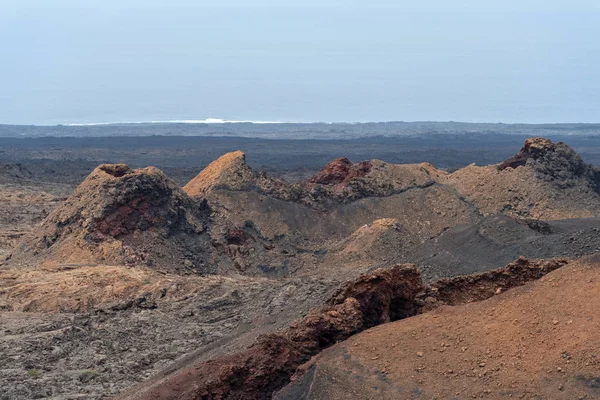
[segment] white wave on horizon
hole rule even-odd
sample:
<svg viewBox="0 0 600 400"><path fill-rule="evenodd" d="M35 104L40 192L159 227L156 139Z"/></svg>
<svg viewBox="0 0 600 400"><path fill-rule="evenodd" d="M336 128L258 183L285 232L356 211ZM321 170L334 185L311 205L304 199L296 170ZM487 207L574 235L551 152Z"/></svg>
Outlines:
<svg viewBox="0 0 600 400"><path fill-rule="evenodd" d="M107 122L85 123L74 123L62 124L66 126L96 126L109 125L132 124L224 124L229 123L233 124L238 123L267 124L295 123L296 122L284 121L274 121L252 120L229 120L217 118L208 118L201 120L175 120L153 121L140 121L118 122Z"/></svg>

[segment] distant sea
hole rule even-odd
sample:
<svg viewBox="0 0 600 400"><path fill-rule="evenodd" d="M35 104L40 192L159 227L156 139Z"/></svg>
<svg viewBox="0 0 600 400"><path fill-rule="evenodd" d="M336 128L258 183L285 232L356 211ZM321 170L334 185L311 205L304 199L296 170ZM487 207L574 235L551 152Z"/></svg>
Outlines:
<svg viewBox="0 0 600 400"><path fill-rule="evenodd" d="M390 122L357 122L353 123L321 122L239 121L210 118L202 120L153 121L143 122L118 122L74 123L63 125L46 126L26 125L0 125L0 137L103 137L126 136L196 136L219 137L237 137L298 140L305 139L320 139L324 140L369 138L380 137L404 137L430 135L516 135L553 137L574 135L583 136L600 136L600 124L565 123L561 124L514 124L492 123L438 122L425 121L419 122L394 121Z"/></svg>

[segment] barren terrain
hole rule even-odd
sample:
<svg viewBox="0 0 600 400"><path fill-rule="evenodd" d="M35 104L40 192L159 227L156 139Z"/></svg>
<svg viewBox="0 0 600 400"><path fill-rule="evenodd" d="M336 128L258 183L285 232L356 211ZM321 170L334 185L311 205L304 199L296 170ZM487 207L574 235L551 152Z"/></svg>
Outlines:
<svg viewBox="0 0 600 400"><path fill-rule="evenodd" d="M322 155L339 148L371 155L355 162L339 153L316 166L314 159L302 170L295 169L293 157L279 164L266 156L268 147L254 155L235 150L189 166L200 150L160 149L160 137L126 148L72 146L67 138L59 148L43 145L59 139L12 141L23 153L2 153L7 162L0 170L0 257L0 399L54 398L59 399L127 399L272 398L348 398L350 391L360 398L453 398L519 396L537 398L593 398L597 377L593 372L594 310L600 233L600 171L567 145L540 138L528 139L506 154L507 138L488 143L488 154L472 144L456 152L450 163L396 163L377 152L391 143L375 138L371 148L351 142L330 143L320 149ZM396 157L443 154L432 148L428 138L418 144L424 153L407 150ZM494 158L493 165L475 166L466 154ZM267 142L234 139L259 150ZM151 159L165 169L143 165ZM297 151L318 151L309 144ZM554 347L561 348L557 365ZM453 151L445 147L443 159Z"/></svg>

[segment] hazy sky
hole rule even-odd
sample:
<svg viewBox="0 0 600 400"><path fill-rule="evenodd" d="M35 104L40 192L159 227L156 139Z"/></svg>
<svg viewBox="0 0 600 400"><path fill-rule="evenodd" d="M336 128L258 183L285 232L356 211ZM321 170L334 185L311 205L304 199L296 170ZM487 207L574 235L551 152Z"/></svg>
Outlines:
<svg viewBox="0 0 600 400"><path fill-rule="evenodd" d="M236 120L341 121L437 120L507 122L600 122L600 1L505 0L453 1L449 0L411 1L346 1L282 0L277 1L89 0L0 0L0 123L42 124L223 118Z"/></svg>

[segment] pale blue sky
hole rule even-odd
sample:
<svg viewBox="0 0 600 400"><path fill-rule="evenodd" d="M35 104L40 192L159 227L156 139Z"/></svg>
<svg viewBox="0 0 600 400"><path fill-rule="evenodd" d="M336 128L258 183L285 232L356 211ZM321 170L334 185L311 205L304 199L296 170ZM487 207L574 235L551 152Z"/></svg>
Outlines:
<svg viewBox="0 0 600 400"><path fill-rule="evenodd" d="M59 0L3 0L0 9L0 123L42 124L223 118L237 120L318 121L366 121L413 120L508 122L600 122L600 1L576 1L442 1L309 1Z"/></svg>

